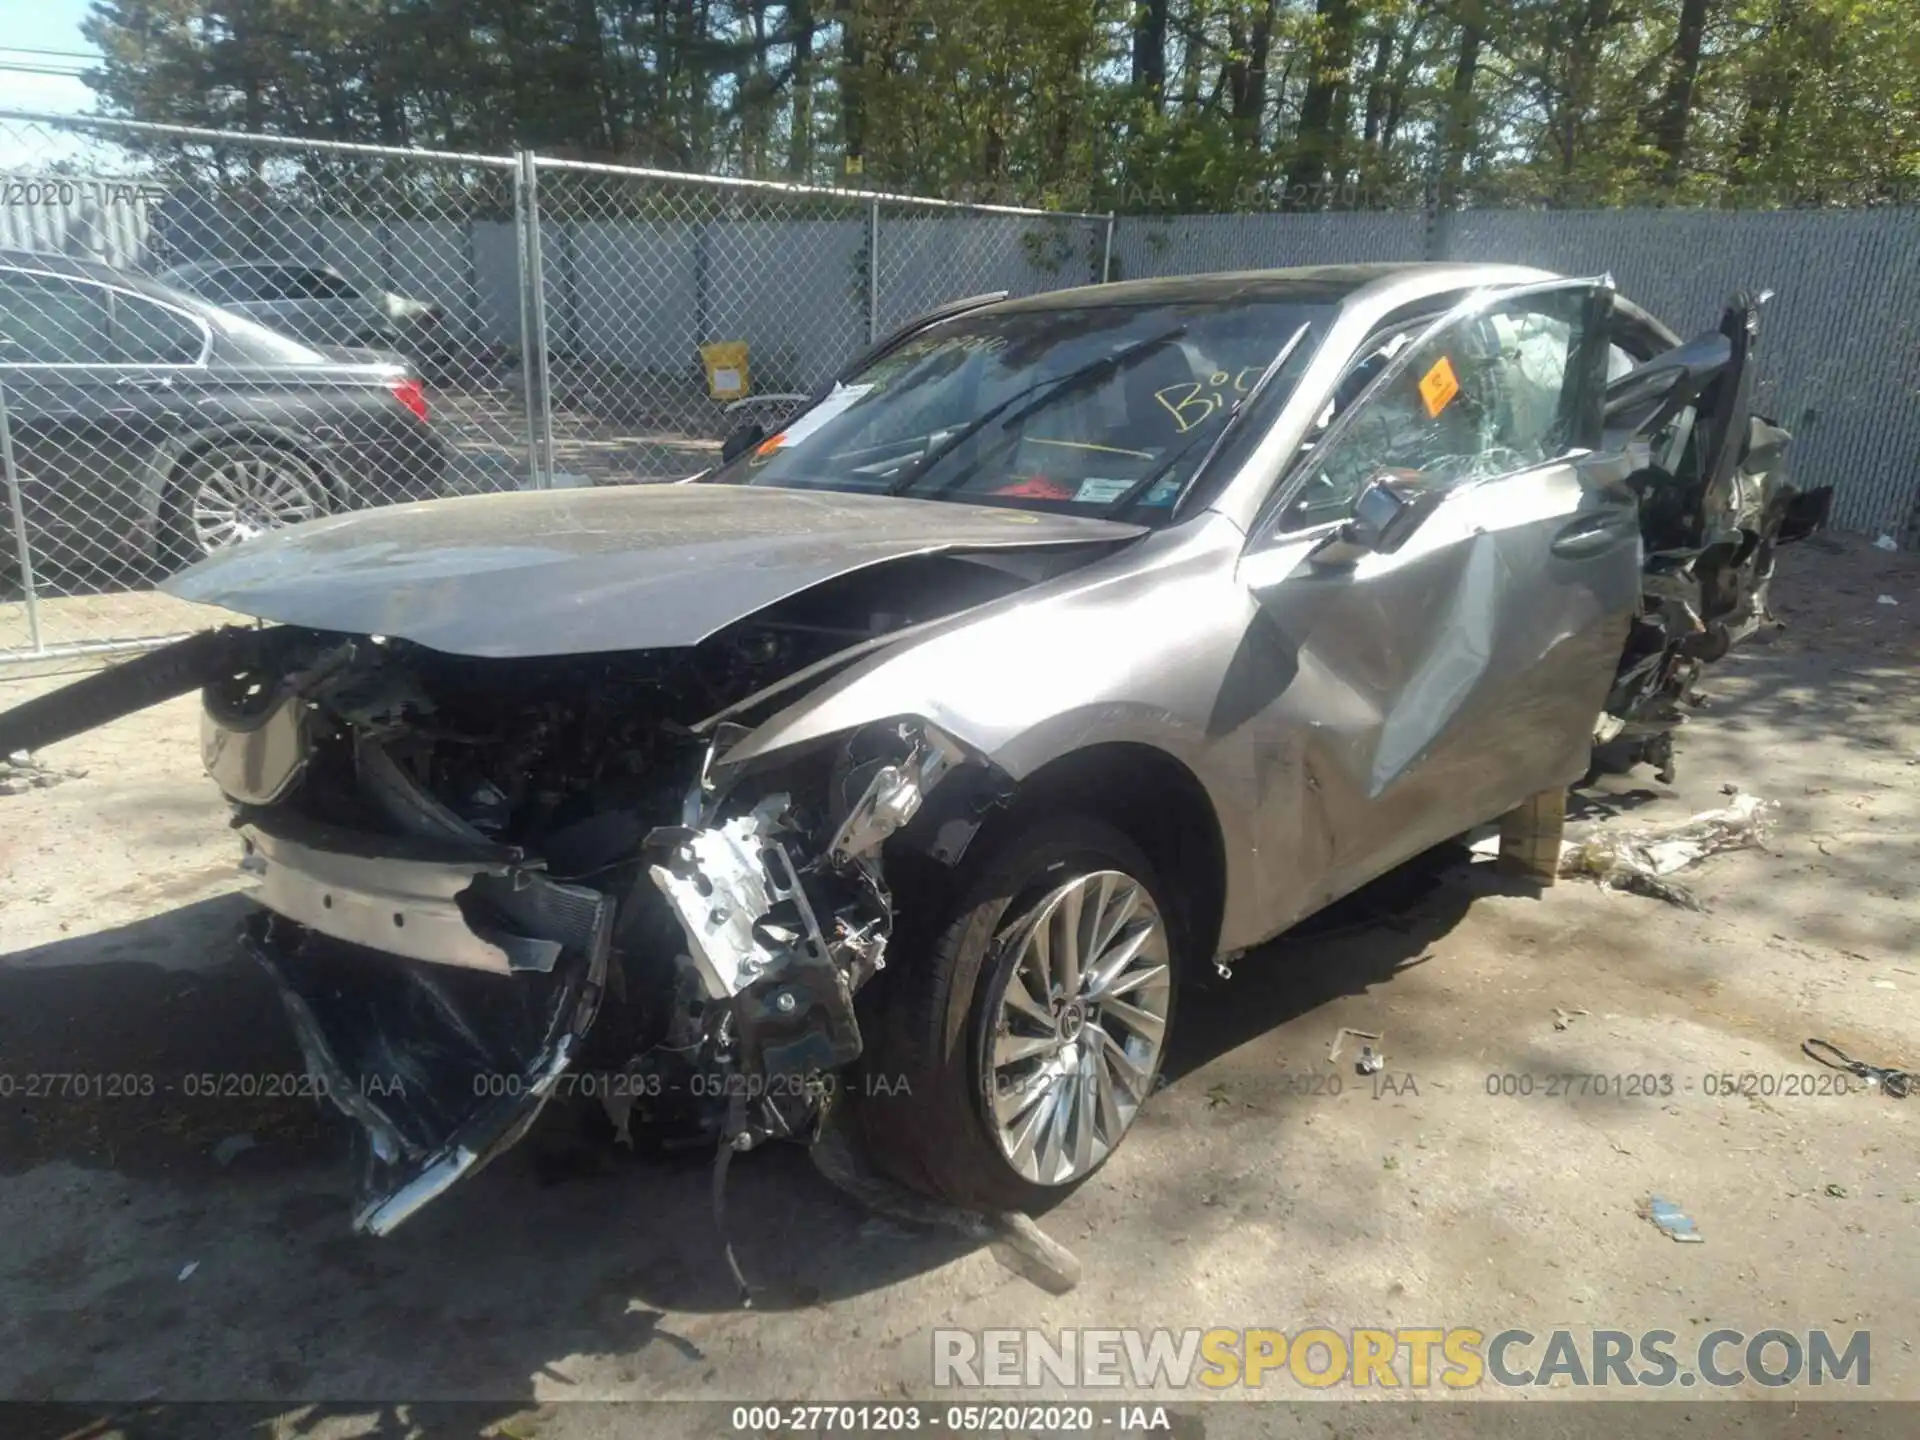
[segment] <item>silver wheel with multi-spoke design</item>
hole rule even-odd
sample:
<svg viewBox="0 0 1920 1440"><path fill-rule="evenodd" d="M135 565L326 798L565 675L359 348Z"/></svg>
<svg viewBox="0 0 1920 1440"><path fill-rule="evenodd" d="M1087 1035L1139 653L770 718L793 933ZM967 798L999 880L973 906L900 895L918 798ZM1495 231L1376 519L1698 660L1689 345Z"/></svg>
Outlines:
<svg viewBox="0 0 1920 1440"><path fill-rule="evenodd" d="M210 554L262 534L327 514L326 488L319 474L299 456L259 446L245 446L219 450L200 459L192 469L180 501L185 538L199 555Z"/></svg>
<svg viewBox="0 0 1920 1440"><path fill-rule="evenodd" d="M1100 1165L1121 1141L1148 1095L1160 1060L1171 1004L1170 956L1166 924L1145 885L1118 870L1099 870L1073 878L1053 890L1010 931L1012 955L997 999L985 1053L991 1130L1004 1158L1024 1180L1047 1187L1074 1184Z"/></svg>

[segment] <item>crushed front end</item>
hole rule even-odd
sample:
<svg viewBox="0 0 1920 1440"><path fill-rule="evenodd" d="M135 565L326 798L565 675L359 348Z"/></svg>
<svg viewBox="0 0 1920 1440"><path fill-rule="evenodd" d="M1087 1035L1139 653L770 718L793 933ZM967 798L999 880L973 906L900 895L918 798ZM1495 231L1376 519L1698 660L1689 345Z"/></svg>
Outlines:
<svg viewBox="0 0 1920 1440"><path fill-rule="evenodd" d="M969 759L954 740L916 719L868 726L778 765L729 767L725 756L746 727L698 719L787 676L809 659L788 636L744 633L692 649L539 659L476 659L395 640L284 628L203 691L203 758L228 799L263 910L247 926L246 944L277 980L315 1082L359 1128L365 1157L355 1227L383 1235L522 1136L548 1100L564 1090L600 1099L619 1134L647 1126L669 1141L746 1149L768 1138L812 1136L834 1096L834 1076L863 1050L853 996L884 965L894 917L879 853L944 776Z"/></svg>
<svg viewBox="0 0 1920 1440"><path fill-rule="evenodd" d="M1595 771L1651 763L1663 783L1672 783L1674 734L1698 700L1694 689L1704 669L1772 619L1767 604L1777 546L1804 538L1825 524L1833 495L1831 487L1801 492L1789 478L1790 433L1754 410L1754 352L1764 294L1733 296L1716 329L1627 374L1608 388L1605 415L1618 443L1642 461L1628 482L1638 502L1643 542L1641 602L1595 733Z"/></svg>

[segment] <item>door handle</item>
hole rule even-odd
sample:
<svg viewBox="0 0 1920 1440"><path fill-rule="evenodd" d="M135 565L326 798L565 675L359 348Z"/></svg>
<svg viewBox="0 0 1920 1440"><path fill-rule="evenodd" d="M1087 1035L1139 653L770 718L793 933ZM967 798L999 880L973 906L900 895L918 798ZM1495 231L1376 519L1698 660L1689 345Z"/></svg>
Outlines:
<svg viewBox="0 0 1920 1440"><path fill-rule="evenodd" d="M1602 553L1627 540L1637 532L1637 523L1633 517L1620 515L1598 515L1578 518L1562 529L1550 544L1551 552L1557 557L1569 559L1589 558Z"/></svg>
<svg viewBox="0 0 1920 1440"><path fill-rule="evenodd" d="M139 376L125 378L116 383L121 387L149 392L162 391L171 391L174 387L174 382L171 376Z"/></svg>

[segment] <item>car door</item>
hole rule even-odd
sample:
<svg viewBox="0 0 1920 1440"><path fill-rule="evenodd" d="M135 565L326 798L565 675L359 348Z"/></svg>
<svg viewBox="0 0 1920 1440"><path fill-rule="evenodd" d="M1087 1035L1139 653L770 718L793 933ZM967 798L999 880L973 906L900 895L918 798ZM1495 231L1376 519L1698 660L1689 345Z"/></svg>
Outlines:
<svg viewBox="0 0 1920 1440"><path fill-rule="evenodd" d="M1261 809L1262 864L1274 897L1276 929L1414 854L1580 774L1638 593L1640 535L1622 458L1600 450L1609 282L1560 281L1476 295L1437 319L1375 338L1330 396L1326 423L1280 479L1242 559L1240 575L1258 602L1263 647L1285 666L1286 686L1255 720L1260 743L1292 785Z"/></svg>
<svg viewBox="0 0 1920 1440"><path fill-rule="evenodd" d="M112 576L139 545L145 473L152 453L124 383L130 377L118 363L113 330L113 294L108 287L78 278L23 271L0 272L0 385L4 385L13 461L23 521L37 577L51 584L93 584Z"/></svg>

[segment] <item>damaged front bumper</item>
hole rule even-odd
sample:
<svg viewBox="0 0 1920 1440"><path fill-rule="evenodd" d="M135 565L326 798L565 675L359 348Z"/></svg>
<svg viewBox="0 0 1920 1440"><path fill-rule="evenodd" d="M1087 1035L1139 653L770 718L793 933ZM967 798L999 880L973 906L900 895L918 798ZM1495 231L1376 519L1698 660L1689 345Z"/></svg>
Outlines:
<svg viewBox="0 0 1920 1440"><path fill-rule="evenodd" d="M336 831L255 814L240 824L245 868L258 876L261 913L248 922L243 943L276 979L315 1088L360 1126L362 1155L354 1228L382 1236L524 1135L577 1055L603 994L615 905L588 887L561 884L517 862L513 852L434 854L435 845Z"/></svg>
<svg viewBox="0 0 1920 1440"><path fill-rule="evenodd" d="M970 757L956 741L918 720L871 727L839 750L794 762L798 773L756 774L749 786L724 765L725 739L711 743L670 824L637 829L618 861L575 879L555 879L543 858L474 829L392 760L379 741L356 735L351 752L355 798L383 828L377 831L322 822L295 805L312 747L297 712L282 705L246 734L213 722L203 738L210 768L229 796L262 913L247 926L246 945L276 979L316 1088L358 1125L363 1160L354 1227L382 1236L522 1137L574 1067L599 1073L579 1086L582 1094L668 1097L699 1113L693 1133L732 1150L815 1133L832 1093L831 1077L864 1049L853 997L884 964L894 916L880 865L881 847L916 819L933 787ZM611 992L630 1035L610 1021L586 1041ZM943 846L954 836L952 818L934 814Z"/></svg>
<svg viewBox="0 0 1920 1440"><path fill-rule="evenodd" d="M426 845L403 851L377 837L322 831L257 817L239 826L244 850L243 867L260 876L257 901L273 912L328 937L413 960L507 974L552 971L566 947L585 948L609 922L612 902L592 888L555 882L505 849L434 855Z"/></svg>
<svg viewBox="0 0 1920 1440"><path fill-rule="evenodd" d="M549 972L508 976L402 958L343 941L266 911L249 919L243 943L277 980L315 1088L361 1127L362 1171L353 1224L362 1232L382 1236L524 1136L573 1060L601 1002L607 959L605 927L585 950L572 951Z"/></svg>

